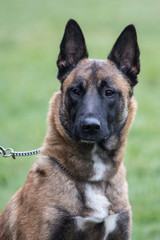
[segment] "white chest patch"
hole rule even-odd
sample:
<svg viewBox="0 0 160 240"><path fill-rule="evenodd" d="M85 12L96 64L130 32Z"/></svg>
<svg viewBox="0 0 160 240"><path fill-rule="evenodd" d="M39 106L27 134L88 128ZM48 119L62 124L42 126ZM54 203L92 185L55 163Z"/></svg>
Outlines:
<svg viewBox="0 0 160 240"><path fill-rule="evenodd" d="M105 235L104 239L108 239L107 238L109 234L110 233L114 231L116 227L117 220L118 214L116 214L108 216L105 220Z"/></svg>
<svg viewBox="0 0 160 240"><path fill-rule="evenodd" d="M91 216L90 216L93 220L95 222L99 222L103 221L108 214L108 208L110 205L110 204L107 198L101 191L96 188L95 188L89 184L87 184L86 187L85 195L86 197L86 203L87 207L91 208L92 210Z"/></svg>
<svg viewBox="0 0 160 240"><path fill-rule="evenodd" d="M88 180L93 181L99 181L103 179L104 175L105 175L107 170L109 166L106 165L108 164L104 164L102 160L98 155L96 152L96 148L95 146L92 152L93 168L94 175Z"/></svg>
<svg viewBox="0 0 160 240"><path fill-rule="evenodd" d="M87 222L91 222L98 223L103 222L108 215L108 208L110 205L110 204L106 196L103 195L101 191L96 188L95 188L89 184L86 185L85 193L86 201L86 206L92 211L85 217L78 217L76 218L77 224L78 229L83 229L85 223Z"/></svg>
<svg viewBox="0 0 160 240"><path fill-rule="evenodd" d="M100 189L99 189L95 187L90 184L87 184L85 189L86 205L91 211L88 213L86 217L83 217L79 216L74 219L76 219L77 229L83 231L84 228L85 230L85 224L88 222L93 223L97 223L104 222L105 226L105 230L104 239L106 239L109 233L113 231L116 227L117 218L118 214L113 215L109 215L109 210L110 203L107 198Z"/></svg>

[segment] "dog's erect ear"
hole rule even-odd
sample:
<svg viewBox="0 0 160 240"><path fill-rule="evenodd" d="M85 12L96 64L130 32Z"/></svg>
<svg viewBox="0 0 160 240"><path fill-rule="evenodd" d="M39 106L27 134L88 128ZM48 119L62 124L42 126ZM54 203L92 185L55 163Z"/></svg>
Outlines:
<svg viewBox="0 0 160 240"><path fill-rule="evenodd" d="M140 53L137 41L137 37L136 30L134 26L135 25L128 25L123 31L120 35L115 44L111 52L108 57L108 59L114 62L117 66L129 79L129 81L132 87L134 87L138 81L137 78L138 73L139 75L140 70L140 66L139 57Z"/></svg>
<svg viewBox="0 0 160 240"><path fill-rule="evenodd" d="M58 78L62 83L67 75L81 59L86 58L88 57L88 53L86 48L85 41L83 34L79 26L75 20L71 19L67 23L62 41L60 45L60 51L57 62L58 69L59 69L58 74Z"/></svg>

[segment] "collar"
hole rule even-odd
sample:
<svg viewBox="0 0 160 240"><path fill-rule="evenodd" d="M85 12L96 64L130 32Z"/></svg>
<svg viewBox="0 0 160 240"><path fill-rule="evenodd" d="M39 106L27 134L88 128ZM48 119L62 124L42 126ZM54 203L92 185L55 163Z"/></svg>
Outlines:
<svg viewBox="0 0 160 240"><path fill-rule="evenodd" d="M56 163L62 170L72 177L73 177L73 176L70 171L63 166L56 158L52 157L49 158Z"/></svg>

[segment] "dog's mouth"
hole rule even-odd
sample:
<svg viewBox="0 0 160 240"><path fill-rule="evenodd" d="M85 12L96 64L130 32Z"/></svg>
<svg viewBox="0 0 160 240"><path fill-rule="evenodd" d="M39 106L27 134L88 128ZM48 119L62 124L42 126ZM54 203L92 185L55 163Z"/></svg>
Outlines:
<svg viewBox="0 0 160 240"><path fill-rule="evenodd" d="M94 140L89 140L81 139L80 142L82 143L91 144L95 144L97 142Z"/></svg>
<svg viewBox="0 0 160 240"><path fill-rule="evenodd" d="M110 135L109 133L107 136L95 137L94 139L92 138L80 138L79 141L82 143L91 144L100 143L104 142L103 143L109 139ZM75 139L77 140L79 139Z"/></svg>

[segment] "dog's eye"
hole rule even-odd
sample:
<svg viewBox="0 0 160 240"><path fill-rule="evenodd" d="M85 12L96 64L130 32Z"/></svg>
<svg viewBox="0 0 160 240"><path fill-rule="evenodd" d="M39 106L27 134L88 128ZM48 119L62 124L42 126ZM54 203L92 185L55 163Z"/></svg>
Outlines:
<svg viewBox="0 0 160 240"><path fill-rule="evenodd" d="M80 96L80 92L81 94L80 89L76 88L74 89L72 89L72 93L75 95Z"/></svg>
<svg viewBox="0 0 160 240"><path fill-rule="evenodd" d="M108 97L110 97L114 95L114 91L113 91L109 89L108 88L105 92L105 95Z"/></svg>

